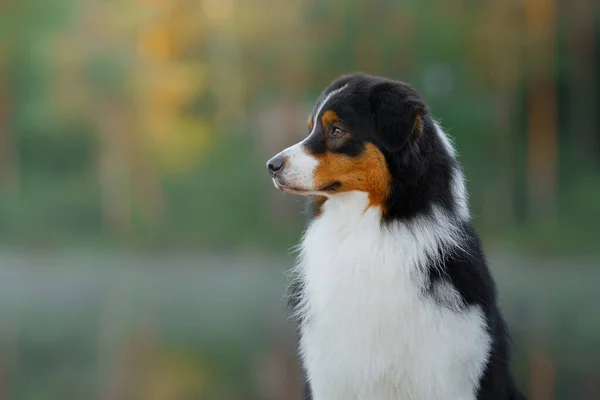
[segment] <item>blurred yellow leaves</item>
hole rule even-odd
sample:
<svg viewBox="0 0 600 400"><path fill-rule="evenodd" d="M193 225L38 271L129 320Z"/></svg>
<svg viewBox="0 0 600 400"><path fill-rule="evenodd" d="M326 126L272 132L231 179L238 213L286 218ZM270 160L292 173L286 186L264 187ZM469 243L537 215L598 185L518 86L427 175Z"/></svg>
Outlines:
<svg viewBox="0 0 600 400"><path fill-rule="evenodd" d="M173 51L172 47L173 43L173 38L170 31L167 27L156 24L145 29L140 33L138 45L138 50L142 55L161 60L170 60L173 56Z"/></svg>
<svg viewBox="0 0 600 400"><path fill-rule="evenodd" d="M49 49L55 78L51 83L52 106L55 113L68 124L72 121L82 125L90 121L98 138L97 164L102 195L103 219L108 230L125 235L133 230L132 204L137 204L148 219L156 220L161 216L164 202L161 175L189 170L196 165L208 149L214 129L214 114L197 101L208 92L217 90L215 80L209 78L216 70L205 47L208 17L203 2L180 0L122 0L111 2L103 0L90 0L77 4L72 22L47 40L53 42Z"/></svg>
<svg viewBox="0 0 600 400"><path fill-rule="evenodd" d="M234 0L204 0L202 3L202 7L205 14L208 19L215 23L220 24L225 22L230 19L233 13L234 9Z"/></svg>
<svg viewBox="0 0 600 400"><path fill-rule="evenodd" d="M147 105L148 117L155 120L168 117L173 111L181 108L192 97L203 90L205 82L206 71L201 64L197 64L178 66L180 65L171 65L166 68L161 68L157 71L151 71L141 75L147 75L148 81L141 83L146 87L142 89L144 95L149 97L144 101Z"/></svg>
<svg viewBox="0 0 600 400"><path fill-rule="evenodd" d="M116 134L135 137L129 142L142 150L131 153L139 157L149 150L150 162L159 162L159 169L173 170L189 167L199 159L206 147L213 128L210 116L191 115L183 110L207 89L208 64L205 53L194 50L202 43L206 28L204 3L179 0L125 0L109 4L98 0L94 0L81 6L79 17L70 28L52 38L52 56L57 78L52 82L54 105L62 115L104 115L103 108L114 109L111 104L117 102L126 108L121 110L132 122ZM109 67L123 64L121 86L117 92L103 92L112 77ZM100 80L90 78L89 70L93 70ZM131 19L134 9L137 16ZM214 3L209 9L215 9Z"/></svg>
<svg viewBox="0 0 600 400"><path fill-rule="evenodd" d="M202 26L201 14L192 9L194 3L179 1L181 2L152 2L158 5L152 19L141 27L137 43L139 60L134 75L136 79L137 110L141 128L150 141L151 153L156 156L161 167L168 170L178 170L187 168L197 161L208 143L208 138L212 129L211 123L197 116L184 114L183 109L206 89L207 66L201 58L186 57L185 50L200 40L201 29L196 27Z"/></svg>

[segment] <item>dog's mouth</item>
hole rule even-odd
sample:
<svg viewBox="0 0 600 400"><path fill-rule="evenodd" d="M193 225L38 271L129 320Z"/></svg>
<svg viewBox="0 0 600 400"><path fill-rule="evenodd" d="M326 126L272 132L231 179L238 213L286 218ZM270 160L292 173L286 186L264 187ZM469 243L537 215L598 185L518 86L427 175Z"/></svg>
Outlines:
<svg viewBox="0 0 600 400"><path fill-rule="evenodd" d="M338 189L341 185L341 183L337 181L335 181L331 183L322 187L319 191L324 192L332 192Z"/></svg>
<svg viewBox="0 0 600 400"><path fill-rule="evenodd" d="M338 189L341 185L341 183L337 181L332 182L317 189L307 189L294 186L286 182L274 177L273 182L276 188L281 191L294 194L305 195L315 194L322 193L331 193Z"/></svg>
<svg viewBox="0 0 600 400"><path fill-rule="evenodd" d="M276 188L281 191L298 194L303 194L307 192L308 192L308 190L291 185L284 181L284 180L276 178L272 178L273 182Z"/></svg>

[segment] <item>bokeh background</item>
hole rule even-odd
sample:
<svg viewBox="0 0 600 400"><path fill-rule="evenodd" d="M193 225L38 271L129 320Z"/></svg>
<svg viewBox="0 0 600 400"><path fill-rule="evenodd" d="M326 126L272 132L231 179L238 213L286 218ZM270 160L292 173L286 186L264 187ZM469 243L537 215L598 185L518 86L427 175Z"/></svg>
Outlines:
<svg viewBox="0 0 600 400"><path fill-rule="evenodd" d="M520 385L532 400L600 399L600 65L600 11L596 0L404 0L5 0L0 2L0 399L33 400L127 399L156 400L299 400L300 386L292 333L282 301L293 259L288 249L298 241L302 227L302 199L276 192L263 166L267 158L306 135L306 118L312 103L327 83L342 73L359 70L409 81L419 90L456 143L466 171L474 222L481 233L500 289L501 301L515 340L514 367Z"/></svg>

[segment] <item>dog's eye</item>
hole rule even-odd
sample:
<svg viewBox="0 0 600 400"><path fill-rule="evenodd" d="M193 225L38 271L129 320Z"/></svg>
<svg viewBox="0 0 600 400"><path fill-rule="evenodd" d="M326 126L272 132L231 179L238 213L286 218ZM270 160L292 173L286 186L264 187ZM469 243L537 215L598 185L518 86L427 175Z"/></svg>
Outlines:
<svg viewBox="0 0 600 400"><path fill-rule="evenodd" d="M334 138L339 138L345 135L346 133L345 131L337 127L332 127L332 129L330 131L330 136L332 136Z"/></svg>

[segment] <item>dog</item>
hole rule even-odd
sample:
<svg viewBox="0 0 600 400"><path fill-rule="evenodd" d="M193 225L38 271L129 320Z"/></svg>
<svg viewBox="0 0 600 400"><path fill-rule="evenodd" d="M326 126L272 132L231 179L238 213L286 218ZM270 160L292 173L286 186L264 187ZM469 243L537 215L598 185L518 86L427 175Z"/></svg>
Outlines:
<svg viewBox="0 0 600 400"><path fill-rule="evenodd" d="M498 306L495 284L490 274L478 236L471 223L462 168L453 145L438 123L433 119L420 95L407 83L361 73L352 73L336 79L321 94L308 120L308 137L268 160L267 166L275 187L282 191L310 197L309 221L300 244L289 292L289 304L297 325L299 354L305 378L305 400L523 400L509 369L509 342L506 325Z"/></svg>

